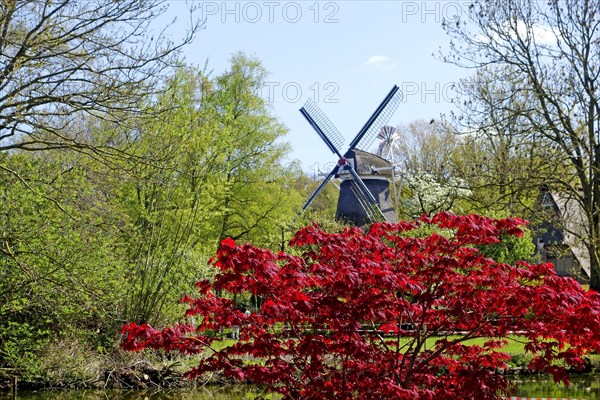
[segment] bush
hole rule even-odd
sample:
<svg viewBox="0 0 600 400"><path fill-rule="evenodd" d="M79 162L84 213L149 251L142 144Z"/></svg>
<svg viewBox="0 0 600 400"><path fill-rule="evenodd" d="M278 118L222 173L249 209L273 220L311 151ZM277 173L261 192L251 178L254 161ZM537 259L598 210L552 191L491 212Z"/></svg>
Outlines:
<svg viewBox="0 0 600 400"><path fill-rule="evenodd" d="M130 350L149 348L192 354L204 354L198 365L186 374L191 378L216 370L234 379L256 383L287 398L460 399L501 399L510 394L510 383L497 371L507 369L511 356L502 351L508 336L517 330L525 342L525 350L533 356L528 368L551 373L556 381L569 382L566 367L583 368L585 351L600 349L600 295L583 290L573 279L557 277L551 264L532 265L522 261L514 266L497 262L481 254L476 247L497 243L502 235L521 235L523 221L512 218L497 220L474 215L464 216L443 213L412 222L374 224L366 234L358 228L348 228L340 233L326 233L315 226L300 229L290 243L300 255L277 253L247 244L239 245L230 239L224 240L212 264L220 270L214 280L198 282L199 296L183 298L189 306L186 316L195 318L197 326L185 323L159 330L147 325L124 325L123 347ZM262 308L251 313L238 308L224 293L236 296L249 293L262 298ZM229 346L220 346L223 337L204 334L233 327L241 327L240 340ZM431 226L449 233L443 236L434 232L424 237L410 237L409 232ZM473 338L485 338L482 344L473 344Z"/></svg>

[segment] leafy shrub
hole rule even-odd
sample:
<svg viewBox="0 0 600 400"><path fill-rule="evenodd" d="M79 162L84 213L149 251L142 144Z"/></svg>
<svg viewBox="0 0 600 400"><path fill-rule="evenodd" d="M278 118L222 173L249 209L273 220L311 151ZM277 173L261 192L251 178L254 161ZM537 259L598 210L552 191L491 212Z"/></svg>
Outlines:
<svg viewBox="0 0 600 400"><path fill-rule="evenodd" d="M558 277L550 264L534 265L521 261L514 266L494 261L475 247L497 243L501 235L521 235L522 220L509 218L497 220L475 215L464 216L442 213L432 218L423 217L418 221L374 224L366 234L358 228L348 228L340 233L327 233L314 226L300 229L290 243L300 255L277 253L247 244L239 245L229 238L223 241L212 264L220 270L214 280L198 282L198 297L187 296L182 300L190 306L186 315L195 319L197 326L185 323L159 330L147 325L128 324L123 327L123 347L130 350L149 348L205 355L186 375L193 378L208 372L219 371L234 379L253 382L287 398L374 399L494 399L505 398L511 390L508 380L496 372L507 368L511 357L503 351L507 336L516 332L526 341L525 348L532 356L529 368L551 373L556 381L568 382L566 367L584 367L582 356L588 351L600 349L600 295L583 290L573 279ZM238 295L249 293L263 298L261 309L250 313L238 308L233 300L222 296L223 292ZM222 337L204 334L233 327L241 326L241 339L230 346L221 346ZM452 234L442 236L434 232L424 237L410 237L409 232L431 225ZM473 338L485 338L482 344L473 344Z"/></svg>

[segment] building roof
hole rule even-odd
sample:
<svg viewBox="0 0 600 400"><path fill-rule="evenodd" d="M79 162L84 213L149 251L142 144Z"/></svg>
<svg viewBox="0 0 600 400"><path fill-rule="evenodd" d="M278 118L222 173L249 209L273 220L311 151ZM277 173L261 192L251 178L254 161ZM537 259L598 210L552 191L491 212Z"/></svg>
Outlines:
<svg viewBox="0 0 600 400"><path fill-rule="evenodd" d="M357 149L353 149L347 153L347 154L355 158L355 163L354 167L357 173L362 176L377 176L389 179L393 177L392 169L393 167L390 161L371 153Z"/></svg>
<svg viewBox="0 0 600 400"><path fill-rule="evenodd" d="M590 256L585 241L589 237L587 219L584 211L580 203L574 198L565 193L553 193L549 191L544 194L543 202L547 201L551 199L556 205L555 209L558 213L562 224L561 229L563 233L563 243L570 247L571 251L581 267L589 277L590 275Z"/></svg>

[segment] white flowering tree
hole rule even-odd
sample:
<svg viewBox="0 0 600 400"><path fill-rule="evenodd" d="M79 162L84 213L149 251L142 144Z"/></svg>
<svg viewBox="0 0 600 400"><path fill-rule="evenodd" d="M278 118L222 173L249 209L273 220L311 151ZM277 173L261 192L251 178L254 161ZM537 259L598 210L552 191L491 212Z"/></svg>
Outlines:
<svg viewBox="0 0 600 400"><path fill-rule="evenodd" d="M467 183L463 179L451 177L443 181L431 174L426 172L409 172L403 176L405 190L404 191L406 196L403 201L403 210L407 216L416 217L424 214L431 215L443 211L451 211L460 212L460 207L456 205L458 200L463 199L471 195L471 190L467 187Z"/></svg>

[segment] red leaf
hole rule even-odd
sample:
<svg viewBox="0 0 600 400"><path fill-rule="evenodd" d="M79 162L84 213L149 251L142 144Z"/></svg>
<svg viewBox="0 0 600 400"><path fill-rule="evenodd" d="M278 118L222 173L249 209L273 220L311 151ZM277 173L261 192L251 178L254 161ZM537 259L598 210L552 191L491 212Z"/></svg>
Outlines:
<svg viewBox="0 0 600 400"><path fill-rule="evenodd" d="M586 291L574 280L557 277L551 264L532 265L523 261L512 267L484 257L475 249L477 245L496 242L504 234L520 235L525 221L515 218L496 220L476 215L459 216L445 212L431 217L423 216L417 221L374 224L367 234L354 227L337 233L328 233L313 225L299 230L291 241L293 254L271 252L248 244L238 245L231 239L224 239L211 263L218 271L214 280L197 282L198 295L185 295L182 301L188 305L187 320L194 320L195 326L184 324L158 330L148 325L126 324L122 330L122 347L129 350L160 349L188 354L202 354L197 367L186 373L189 378L216 371L237 380L252 382L287 398L379 398L418 399L467 398L496 399L508 396L509 382L496 371L504 369L509 356L500 350L510 332L518 332L533 357L530 367L553 374L555 381L568 381L567 371L556 364L583 367L583 355L590 350L600 351L600 295ZM233 299L262 304L248 314ZM433 232L425 237L411 237L409 233L420 225ZM236 333L240 339L227 346L214 343ZM489 337L483 345L475 346L463 340L472 337ZM426 348L427 339L436 341L434 349Z"/></svg>

